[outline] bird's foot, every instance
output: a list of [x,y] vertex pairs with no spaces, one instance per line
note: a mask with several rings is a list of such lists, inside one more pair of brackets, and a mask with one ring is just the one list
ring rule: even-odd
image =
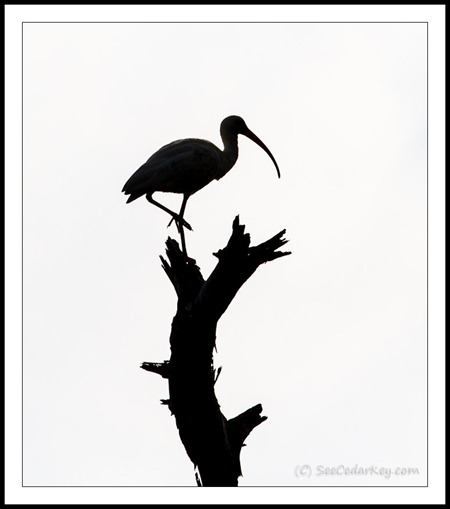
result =
[[180,221],[182,226],[186,228],[191,231],[193,231],[193,230],[189,223],[187,223],[184,219],[177,215],[176,215],[172,217],[168,225],[168,228],[172,223],[175,220],[178,230],[180,230]]

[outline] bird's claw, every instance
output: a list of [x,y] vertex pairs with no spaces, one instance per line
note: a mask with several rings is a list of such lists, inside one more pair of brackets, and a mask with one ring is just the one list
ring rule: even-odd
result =
[[177,228],[180,229],[179,225],[181,221],[181,225],[191,231],[193,231],[193,230],[189,223],[187,223],[184,219],[179,217],[180,216],[173,216],[170,221],[168,225],[169,228],[173,221],[175,221],[177,225]]

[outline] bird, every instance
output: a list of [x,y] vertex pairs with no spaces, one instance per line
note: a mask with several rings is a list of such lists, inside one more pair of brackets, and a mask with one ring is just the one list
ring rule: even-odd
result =
[[[165,145],[157,151],[141,166],[132,175],[125,184],[122,190],[128,197],[127,204],[145,195],[149,202],[172,216],[169,226],[174,220],[180,234],[183,252],[187,257],[187,252],[183,227],[192,230],[191,226],[184,219],[184,215],[188,198],[214,180],[218,180],[225,176],[235,164],[238,158],[238,135],[245,136],[261,147],[268,155],[274,164],[279,178],[280,172],[277,162],[268,148],[247,126],[242,117],[235,115],[225,117],[220,126],[220,133],[224,147],[223,151],[207,140],[192,138],[178,140]],[[153,193],[158,192],[181,193],[183,197],[181,208],[178,214],[153,199]]]

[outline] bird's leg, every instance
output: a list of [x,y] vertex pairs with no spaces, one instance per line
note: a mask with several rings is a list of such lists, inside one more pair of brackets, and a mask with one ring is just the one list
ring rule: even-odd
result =
[[183,199],[181,207],[179,214],[180,221],[175,220],[177,223],[177,227],[180,234],[181,241],[183,253],[187,256],[187,252],[185,240],[184,229],[183,224],[184,220],[183,218],[187,202],[189,195],[184,194]]
[[187,259],[188,256],[187,253],[185,238],[183,226],[181,226],[181,228],[179,230],[181,241],[182,246],[182,250]]
[[[183,195],[183,199],[179,214],[179,219],[180,217],[181,222],[184,222],[184,214],[187,202],[190,195],[185,195],[187,194]],[[190,228],[191,230],[193,229],[191,228]]]
[[[184,214],[186,206],[187,201],[190,196],[191,195],[183,195],[183,199],[180,211],[178,215],[183,221],[185,223],[186,223],[184,220]],[[168,228],[176,218],[173,216],[170,221],[168,225]],[[179,228],[177,224],[178,230]],[[192,228],[190,228],[191,230],[192,232]]]
[[171,224],[173,220],[174,222],[175,220],[177,228],[180,234],[181,241],[183,253],[187,256],[186,244],[185,241],[184,228],[182,224],[176,219],[173,216],[170,222],[169,221],[168,228]]
[[[146,197],[149,202],[154,205],[163,210],[167,213],[172,216],[172,217],[177,223],[178,224],[179,222],[185,227],[192,231],[192,227],[178,214],[177,214],[158,202],[157,202],[153,199],[151,194],[147,194]],[[184,202],[186,200],[183,200],[183,204]]]

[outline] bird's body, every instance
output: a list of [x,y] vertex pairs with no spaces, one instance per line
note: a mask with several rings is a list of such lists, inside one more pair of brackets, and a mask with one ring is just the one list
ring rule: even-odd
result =
[[[164,146],[152,155],[128,180],[122,190],[128,197],[127,203],[131,202],[140,197],[146,195],[147,200],[171,215],[176,222],[180,232],[184,253],[186,250],[183,227],[191,228],[183,217],[188,198],[214,180],[219,180],[233,167],[238,157],[238,145],[237,138],[238,134],[243,134],[263,148],[275,164],[279,176],[279,171],[276,161],[266,146],[250,131],[241,117],[232,116],[225,118],[221,125],[220,131],[225,150],[221,150],[209,141],[192,138],[175,141]],[[183,194],[183,202],[179,215],[159,203],[152,198],[153,193],[158,191]]]
[[132,201],[148,193],[157,191],[192,195],[212,181],[221,178],[226,172],[226,161],[223,157],[222,151],[213,144],[205,140],[197,139],[184,139],[176,141],[164,146],[149,158],[130,178],[123,189],[126,194],[130,194],[127,203]]

